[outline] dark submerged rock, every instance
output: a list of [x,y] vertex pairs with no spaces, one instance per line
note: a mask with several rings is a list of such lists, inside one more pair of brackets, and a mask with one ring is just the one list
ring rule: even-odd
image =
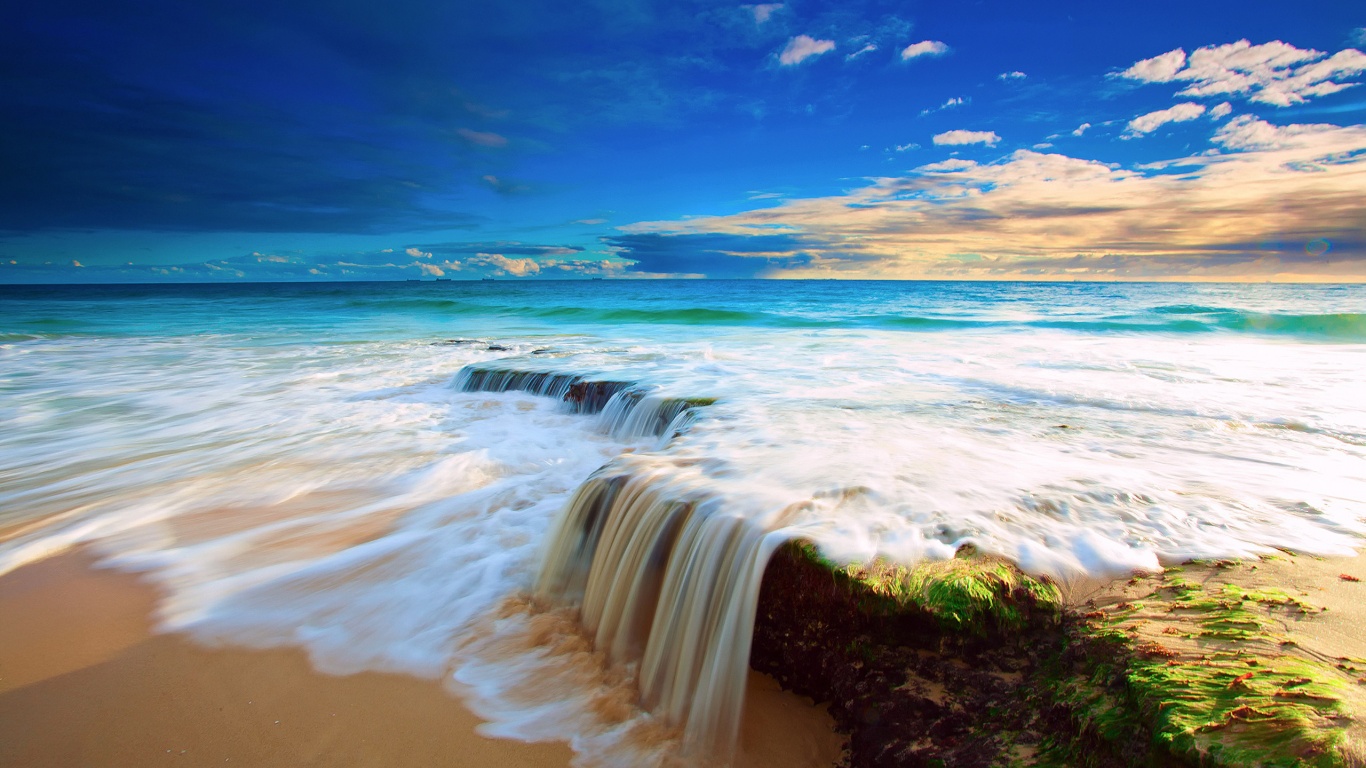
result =
[[610,416],[609,429],[615,431],[617,427],[631,424],[635,434],[662,436],[681,414],[716,403],[715,398],[702,397],[649,399],[649,411],[641,411],[632,418],[632,411],[646,406],[648,389],[635,382],[609,379],[599,379],[586,375],[562,372],[526,370],[504,367],[496,363],[469,365],[461,370],[454,383],[456,388],[468,392],[482,391],[491,392],[522,391],[562,400],[573,413],[600,414],[616,399],[617,404]]
[[944,610],[958,605],[944,587],[964,575],[1001,573],[1000,566],[969,552],[964,566],[905,570],[840,568],[822,560],[808,544],[792,543],[776,552],[766,571],[758,605],[750,665],[775,677],[785,687],[828,704],[838,729],[848,735],[848,766],[1064,766],[1084,768],[1175,766],[1294,766],[1344,768],[1364,764],[1350,735],[1352,689],[1366,682],[1353,658],[1336,665],[1286,651],[1298,647],[1281,636],[1287,617],[1301,621],[1321,610],[1277,589],[1239,586],[1218,562],[1204,567],[1207,585],[1184,579],[1180,568],[1115,582],[1118,595],[1106,606],[1064,610],[1028,581],[1001,580],[989,608],[975,612],[970,623],[945,622]]
[[1048,610],[1031,617],[1025,627],[1008,633],[992,629],[984,634],[946,631],[933,613],[922,610],[890,610],[884,599],[811,556],[802,546],[790,544],[776,552],[766,571],[757,610],[750,665],[775,677],[784,687],[828,704],[838,729],[848,735],[849,766],[986,766],[1008,764],[1016,748],[1039,744],[1034,715],[1025,706],[1023,670],[1033,667],[1040,637],[1053,630],[1055,620]]

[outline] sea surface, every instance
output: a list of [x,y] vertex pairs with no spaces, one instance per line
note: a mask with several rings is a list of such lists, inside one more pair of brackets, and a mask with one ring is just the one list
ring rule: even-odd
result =
[[[0,287],[0,573],[80,543],[95,548],[110,567],[142,571],[165,588],[161,627],[248,646],[301,645],[324,673],[387,670],[443,680],[489,722],[489,735],[569,739],[585,762],[650,763],[676,747],[676,725],[637,708],[630,669],[593,653],[570,608],[541,605],[530,595],[573,493],[603,464],[651,474],[766,534],[812,539],[837,561],[945,559],[967,544],[1058,580],[1121,574],[1194,558],[1247,557],[1283,549],[1327,555],[1354,552],[1366,531],[1366,286],[756,281],[488,282]],[[460,371],[470,365],[626,382],[647,399],[689,398],[698,404],[663,431],[647,429],[616,412],[576,413],[559,399],[525,391],[462,391]]]

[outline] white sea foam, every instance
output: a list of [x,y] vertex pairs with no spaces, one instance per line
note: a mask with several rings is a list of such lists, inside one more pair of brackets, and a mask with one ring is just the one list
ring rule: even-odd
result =
[[[167,589],[161,624],[213,642],[304,646],[319,669],[338,674],[373,668],[449,680],[499,736],[571,739],[586,761],[643,764],[664,759],[678,733],[634,705],[629,669],[613,671],[566,615],[526,602],[551,528],[577,486],[597,468],[627,450],[687,464],[689,487],[704,489],[732,514],[761,519],[791,508],[785,534],[806,536],[840,560],[945,558],[967,542],[1053,576],[1116,574],[1193,557],[1242,557],[1284,548],[1324,554],[1347,553],[1366,530],[1366,407],[1359,381],[1366,348],[1261,338],[1163,335],[1095,336],[1053,330],[933,332],[710,329],[704,341],[673,329],[643,326],[554,339],[507,337],[508,352],[404,341],[269,345],[234,337],[31,341],[2,348],[0,507],[20,529],[0,545],[0,573],[75,543],[92,543],[112,565],[145,571]],[[601,417],[571,414],[550,399],[520,392],[464,393],[450,386],[461,365],[495,359],[532,371],[542,364],[649,384],[652,396],[718,397],[677,441],[657,438],[638,426],[608,434]]]

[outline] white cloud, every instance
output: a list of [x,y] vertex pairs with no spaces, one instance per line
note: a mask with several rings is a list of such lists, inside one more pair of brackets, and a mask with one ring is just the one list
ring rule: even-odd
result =
[[764,4],[746,5],[741,7],[748,9],[753,15],[755,23],[761,25],[768,21],[774,13],[780,10],[784,7],[784,3],[768,3]]
[[1016,80],[1022,80],[1027,77],[1026,73],[1017,70],[1009,72],[1002,73],[997,76],[998,79],[1004,82]]
[[1169,108],[1152,112],[1136,117],[1127,124],[1127,135],[1132,136],[1145,135],[1168,123],[1190,121],[1205,113],[1205,106],[1192,102],[1185,102]]
[[74,260],[71,261],[71,266],[80,268],[85,266],[82,263],[77,260],[72,259]]
[[1353,45],[1358,46],[1366,46],[1366,27],[1359,27],[1352,32],[1350,39]]
[[460,128],[455,131],[461,138],[468,142],[477,146],[492,148],[498,148],[506,146],[509,143],[507,138],[498,134],[490,132],[480,132],[464,128]]
[[933,143],[938,146],[949,145],[959,145],[982,144],[994,147],[1001,139],[995,132],[986,131],[952,130],[933,136]]
[[422,274],[438,277],[443,277],[446,273],[442,268],[433,264],[419,262],[417,265]]
[[877,45],[870,43],[868,43],[858,50],[845,56],[846,61],[856,58],[863,55],[877,50]]
[[490,266],[509,275],[520,277],[540,273],[541,265],[533,259],[529,258],[512,259],[500,254],[479,253],[473,258],[466,260],[466,264],[473,266]]
[[935,57],[944,55],[949,51],[949,47],[943,42],[926,40],[912,44],[903,49],[900,54],[900,58],[904,61],[910,60],[918,57],[929,56]]
[[1119,74],[1120,77],[1148,82],[1168,82],[1174,79],[1186,62],[1186,52],[1179,48],[1148,59],[1141,60]]
[[951,97],[942,104],[937,107],[922,110],[919,114],[921,117],[931,114],[935,112],[962,106],[968,101],[961,97]]
[[1232,105],[1228,102],[1223,102],[1210,109],[1210,116],[1214,119],[1220,119],[1228,115],[1232,112]]
[[424,252],[415,247],[410,247],[404,250],[406,254],[415,258],[432,258],[433,254],[429,252]]
[[1255,46],[1245,39],[1230,44],[1202,47],[1187,56],[1183,49],[1176,49],[1155,57],[1137,62],[1117,76],[1150,83],[1179,81],[1189,83],[1177,95],[1196,97],[1239,95],[1256,102],[1279,106],[1288,106],[1353,87],[1359,83],[1341,82],[1366,72],[1366,54],[1354,49],[1345,49],[1331,56],[1313,49],[1300,49],[1279,40]]
[[896,153],[919,149],[920,145],[916,143],[909,143],[901,145],[897,145],[893,148]]
[[973,169],[978,167],[978,163],[970,160],[955,158],[951,158],[946,160],[917,167],[914,171],[922,173],[951,173],[964,171]]
[[780,65],[793,66],[809,58],[821,55],[834,49],[836,44],[831,40],[818,40],[804,34],[791,38],[779,56]]
[[[1329,162],[1342,159],[1350,159],[1350,152],[1359,152],[1366,147],[1339,147],[1336,152],[1327,150],[1325,146],[1329,140],[1351,139],[1354,134],[1358,136],[1366,130],[1364,126],[1352,126],[1345,128],[1328,124],[1293,124],[1285,126],[1275,126],[1252,115],[1241,115],[1231,120],[1219,129],[1213,137],[1214,142],[1234,151],[1265,150],[1323,150],[1312,162]],[[1349,154],[1338,157],[1343,151]]]
[[[1300,125],[1274,126],[1243,115],[1220,127],[1215,151],[1174,159],[1163,165],[1181,172],[1127,169],[1085,159],[1020,150],[991,163],[979,164],[956,158],[915,169],[908,174],[875,179],[866,186],[839,195],[802,199],[733,215],[628,225],[624,231],[668,235],[707,233],[751,235],[785,231],[798,240],[791,255],[802,257],[781,274],[790,277],[1085,279],[1289,280],[1366,281],[1366,253],[1360,239],[1361,222],[1366,219],[1366,196],[1361,195],[1361,176],[1366,167],[1366,126]],[[1331,262],[1306,252],[1303,244],[1320,240],[1332,242],[1335,256]],[[965,264],[960,254],[980,254],[980,259]]]
[[1074,129],[1071,133],[1072,136],[1079,137],[1083,135],[1092,126],[1089,122],[1080,124],[1075,130]]

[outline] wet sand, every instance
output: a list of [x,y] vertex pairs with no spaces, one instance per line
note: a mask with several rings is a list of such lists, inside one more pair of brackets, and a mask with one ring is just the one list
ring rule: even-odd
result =
[[[1281,630],[1295,638],[1297,652],[1321,660],[1335,660],[1342,657],[1366,658],[1366,556],[1325,558],[1281,553],[1273,558],[1243,561],[1220,561],[1216,563],[1189,563],[1182,566],[1182,575],[1190,581],[1210,585],[1234,583],[1246,589],[1279,589],[1325,611],[1283,620]],[[1109,608],[1118,603],[1138,599],[1152,586],[1123,580],[1086,582],[1078,580],[1067,596],[1073,609]]]
[[[1275,646],[1273,637],[1249,641],[1241,647],[1257,652],[1296,656],[1340,670],[1348,740],[1354,765],[1366,765],[1366,670],[1361,669],[1366,663],[1366,555],[1327,558],[1282,553],[1271,559],[1190,563],[1183,565],[1180,575],[1189,582],[1202,584],[1212,593],[1232,583],[1246,590],[1277,589],[1311,607],[1309,612],[1282,612],[1271,631],[1292,642]],[[1078,589],[1071,595],[1076,608],[1109,610],[1124,602],[1140,602],[1153,586],[1145,582],[1120,580]],[[1166,617],[1144,615],[1141,629],[1135,630],[1135,637],[1179,648],[1180,642],[1163,632],[1170,627],[1180,632],[1190,629]],[[1202,652],[1215,652],[1222,647],[1217,641],[1200,643]]]
[[[535,744],[485,738],[474,731],[481,722],[437,682],[373,672],[335,678],[312,671],[302,651],[206,648],[175,634],[153,634],[150,617],[158,599],[155,590],[131,574],[93,568],[90,556],[78,552],[60,555],[19,569],[0,578],[0,765],[32,767],[196,765],[272,767],[323,766],[499,766],[503,768],[547,768],[569,765],[573,752],[563,743]],[[780,690],[774,680],[752,673],[737,767],[829,766],[838,758],[841,742],[823,708]]]

